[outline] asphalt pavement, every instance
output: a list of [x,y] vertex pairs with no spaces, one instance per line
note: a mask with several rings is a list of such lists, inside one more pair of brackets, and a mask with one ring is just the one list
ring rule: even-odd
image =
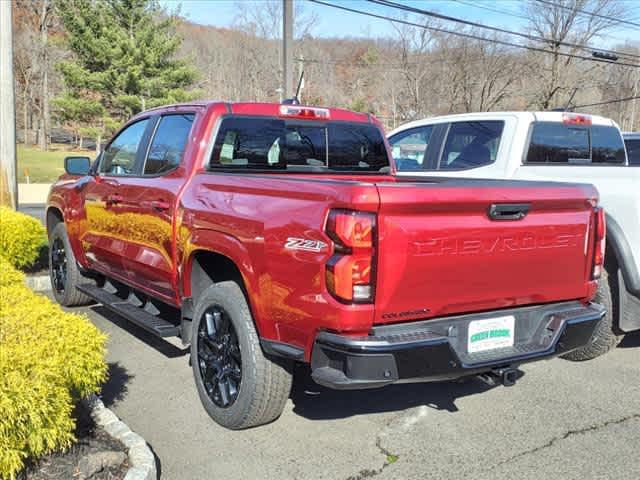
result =
[[104,402],[135,431],[144,436],[156,455],[160,477],[167,480],[236,478],[245,479],[475,479],[639,479],[638,454],[640,450],[640,335],[628,335],[613,352],[589,362],[575,363],[559,359],[524,365],[524,375],[514,387],[489,387],[480,382],[396,385],[372,391],[334,391],[315,386],[304,369],[297,369],[293,391],[281,418],[268,425],[236,433],[222,428],[210,420],[199,402],[188,362],[188,351],[178,342],[157,339],[99,306],[80,308],[96,326],[109,335],[107,356],[111,375],[103,393]]
[[462,478],[485,479],[639,479],[637,459],[640,446],[640,335],[627,336],[618,348],[607,355],[589,362],[577,363],[556,359],[523,366],[524,375],[514,387],[488,387],[482,382],[397,385],[378,390],[346,392],[328,390],[313,384],[304,368],[297,371],[294,387],[282,417],[269,425],[239,432],[226,431],[209,419],[199,402],[188,363],[188,353],[178,341],[171,343],[157,339],[98,306],[84,309],[92,322],[110,335],[107,354],[112,376],[105,388],[104,400],[133,430],[141,434],[150,444],[156,455],[163,480],[229,478],[264,479],[457,479]]

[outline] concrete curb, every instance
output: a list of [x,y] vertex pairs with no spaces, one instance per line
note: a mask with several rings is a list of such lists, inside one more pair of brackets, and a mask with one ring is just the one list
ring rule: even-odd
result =
[[50,277],[47,275],[32,276],[26,275],[26,285],[32,290],[37,292],[41,292],[48,291],[52,289],[51,284]]
[[96,424],[101,427],[112,437],[124,444],[128,449],[128,457],[130,467],[123,480],[157,480],[157,474],[155,457],[144,439],[139,435],[135,433],[110,410],[104,404],[95,394],[82,401],[90,409],[92,417]]

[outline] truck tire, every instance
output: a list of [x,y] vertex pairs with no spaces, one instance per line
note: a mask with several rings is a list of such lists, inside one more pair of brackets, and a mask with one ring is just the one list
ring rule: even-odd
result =
[[54,227],[49,237],[49,273],[53,294],[57,302],[62,305],[67,307],[85,305],[92,303],[92,299],[75,288],[82,283],[92,282],[91,280],[83,276],[79,268],[69,242],[65,224],[61,222]]
[[212,419],[226,428],[237,430],[269,423],[281,415],[291,390],[292,376],[290,366],[276,359],[266,357],[261,348],[258,335],[244,294],[239,285],[232,281],[225,281],[210,286],[197,297],[194,313],[191,347],[191,362],[198,394],[205,409]]
[[606,309],[606,314],[600,321],[596,327],[588,344],[582,347],[572,351],[561,357],[573,361],[583,361],[592,359],[607,353],[610,349],[615,347],[619,342],[621,337],[615,333],[614,317],[615,313],[612,300],[617,293],[612,291],[612,287],[606,270],[603,269],[602,275],[598,283],[598,288],[593,302],[603,305]]

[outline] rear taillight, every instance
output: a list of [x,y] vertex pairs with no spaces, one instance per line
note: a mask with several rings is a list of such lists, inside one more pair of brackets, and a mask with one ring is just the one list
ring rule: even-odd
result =
[[326,232],[334,244],[334,254],[326,264],[326,284],[329,291],[334,297],[343,302],[352,303],[371,303],[374,297],[375,277],[375,248],[376,218],[375,214],[345,210],[332,210],[329,215],[326,228]]
[[606,223],[604,210],[598,206],[594,213],[594,219],[595,223],[594,228],[595,239],[594,246],[594,253],[593,262],[592,279],[599,279],[602,273],[604,262],[606,243]]

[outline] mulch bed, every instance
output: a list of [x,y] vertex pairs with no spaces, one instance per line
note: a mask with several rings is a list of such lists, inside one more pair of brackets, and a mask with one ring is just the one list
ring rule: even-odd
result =
[[[79,404],[76,408],[74,413],[77,423],[75,435],[78,441],[66,451],[53,453],[28,466],[18,478],[22,480],[78,480],[82,479],[101,480],[122,480],[126,474],[129,468],[126,448],[123,444],[109,436],[106,432],[96,425],[91,418],[88,410],[83,404]],[[106,458],[106,456],[117,457],[122,457],[123,461],[117,465],[101,466],[99,457]],[[96,469],[100,470],[88,476],[87,473]]]

